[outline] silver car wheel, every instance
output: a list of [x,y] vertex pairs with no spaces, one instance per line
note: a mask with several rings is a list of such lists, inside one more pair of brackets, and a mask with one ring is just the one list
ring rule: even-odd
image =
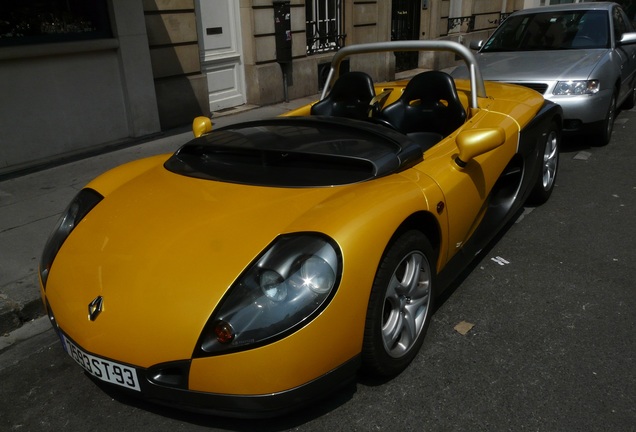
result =
[[430,242],[423,232],[416,230],[410,230],[399,233],[389,244],[380,262],[370,294],[362,350],[362,368],[364,373],[377,377],[389,377],[397,375],[405,369],[416,356],[423,342],[431,317],[434,305],[434,288],[436,255]]
[[558,133],[553,129],[548,136],[544,151],[543,162],[543,175],[542,184],[545,191],[551,189],[555,180],[558,162]]
[[537,153],[536,170],[536,178],[526,202],[531,205],[539,205],[545,203],[551,195],[555,185],[559,162],[559,153],[561,134],[561,129],[559,124],[553,121],[549,125],[542,136],[546,138],[543,142],[543,153]]
[[385,295],[382,317],[382,337],[385,350],[392,358],[400,358],[410,351],[422,330],[429,312],[431,280],[430,264],[424,255],[418,251],[414,251],[405,256],[393,273]]

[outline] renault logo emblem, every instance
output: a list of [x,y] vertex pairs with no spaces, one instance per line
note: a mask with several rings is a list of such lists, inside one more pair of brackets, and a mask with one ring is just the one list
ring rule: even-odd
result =
[[88,317],[90,321],[95,321],[95,320],[102,311],[103,307],[103,297],[101,296],[97,296],[88,306]]

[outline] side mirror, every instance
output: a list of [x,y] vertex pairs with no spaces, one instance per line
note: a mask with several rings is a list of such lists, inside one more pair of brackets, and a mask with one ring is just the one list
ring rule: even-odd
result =
[[477,41],[470,41],[469,46],[470,49],[477,51],[481,49],[483,45],[484,41],[483,40],[479,40]]
[[457,135],[456,142],[459,152],[455,159],[455,162],[459,168],[463,168],[473,159],[478,156],[486,153],[504,144],[506,137],[504,129],[500,127],[492,128],[474,129],[462,131]]
[[619,45],[624,45],[635,44],[636,42],[636,32],[631,32],[627,33],[624,33],[621,37],[620,42],[619,40]]
[[197,116],[193,121],[192,126],[192,130],[195,138],[197,138],[212,131],[212,123],[210,118],[203,116]]

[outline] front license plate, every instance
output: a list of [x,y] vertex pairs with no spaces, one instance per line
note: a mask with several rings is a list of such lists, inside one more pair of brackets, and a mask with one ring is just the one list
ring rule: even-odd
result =
[[136,370],[128,366],[91,355],[85,352],[62,334],[62,338],[67,352],[82,368],[95,377],[101,380],[127,388],[132,390],[141,391]]

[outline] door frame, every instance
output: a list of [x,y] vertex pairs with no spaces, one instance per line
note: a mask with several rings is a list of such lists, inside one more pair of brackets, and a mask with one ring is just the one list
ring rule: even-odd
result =
[[[246,104],[246,89],[243,50],[240,20],[240,2],[233,0],[195,0],[195,11],[197,15],[197,29],[199,36],[199,46],[201,66],[201,72],[207,77],[208,85],[208,99],[211,112]],[[218,18],[213,22],[206,20],[206,12],[218,2],[225,2],[227,7],[227,16],[221,19],[223,26],[218,26]],[[229,45],[216,49],[210,48],[208,42],[213,42],[215,36],[229,31]],[[223,8],[217,7],[215,11],[223,10]]]

